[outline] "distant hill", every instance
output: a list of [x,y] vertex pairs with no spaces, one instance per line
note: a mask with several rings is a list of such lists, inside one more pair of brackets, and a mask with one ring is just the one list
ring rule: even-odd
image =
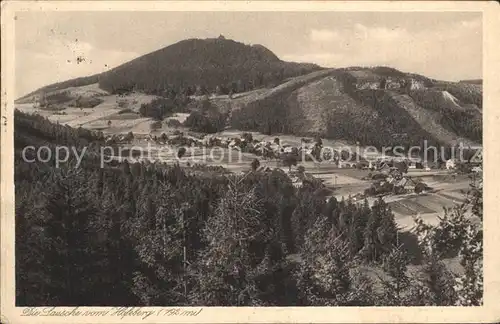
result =
[[431,144],[453,144],[459,141],[469,144],[482,143],[482,86],[463,83],[454,83],[435,80],[420,75],[408,73],[385,67],[367,68],[356,67],[345,69],[333,69],[316,72],[293,79],[277,87],[244,97],[231,100],[232,107],[231,124],[234,128],[246,130],[257,130],[268,134],[277,133],[287,133],[302,136],[310,136],[319,135],[327,138],[347,140],[365,145],[417,145],[426,140]]
[[468,80],[464,80],[458,81],[462,83],[476,84],[481,85],[483,84],[483,80],[481,79],[472,79]]
[[294,63],[281,61],[273,52],[261,45],[248,45],[223,38],[216,38],[212,39],[192,39],[184,40],[159,50],[137,58],[101,75],[99,82],[100,88],[113,92],[114,89],[132,87],[138,90],[149,92],[160,92],[166,89],[173,89],[178,92],[187,91],[189,95],[197,90],[204,92],[215,92],[219,86],[219,92],[226,93],[230,90],[237,92],[246,91],[264,86],[277,85],[285,79],[308,73],[322,68],[313,64]]
[[277,85],[286,79],[323,69],[315,64],[286,62],[279,59],[272,51],[261,45],[248,45],[221,37],[217,38],[205,39],[187,39],[135,59],[106,72],[86,77],[74,79],[46,86],[18,99],[18,102],[36,94],[45,93],[70,87],[83,86],[98,83],[101,89],[114,93],[122,91],[137,90],[152,94],[162,94],[168,91],[183,92],[189,95],[194,94],[197,90],[205,93],[218,91],[223,93],[248,91],[260,87]]
[[68,88],[72,88],[85,86],[98,83],[99,78],[99,74],[95,74],[90,76],[77,78],[69,80],[48,85],[31,92],[15,100],[16,103],[22,103],[31,102],[35,96],[42,94],[47,94],[62,91]]

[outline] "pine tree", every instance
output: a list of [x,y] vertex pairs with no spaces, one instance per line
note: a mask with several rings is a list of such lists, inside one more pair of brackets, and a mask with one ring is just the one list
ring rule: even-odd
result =
[[388,279],[381,279],[383,287],[383,294],[382,298],[383,306],[388,306],[405,305],[408,297],[404,294],[410,285],[410,279],[407,274],[408,257],[402,248],[402,245],[397,245],[392,247],[392,251],[385,255],[383,259],[383,270],[391,277]]
[[301,302],[306,305],[327,305],[332,306],[349,305],[352,301],[352,280],[350,272],[352,260],[349,255],[348,245],[340,236],[336,236],[332,228],[328,226],[328,221],[326,217],[320,216],[312,228],[307,232],[304,245],[301,250],[300,254],[301,260],[296,274],[297,280],[297,286],[299,290]]
[[428,295],[426,300],[429,305],[436,306],[451,306],[455,305],[457,297],[453,287],[454,284],[453,275],[438,258],[436,255],[430,255],[426,257],[422,272],[424,277],[423,282],[428,291]]
[[193,302],[199,305],[230,305],[234,306],[253,305],[261,303],[259,300],[253,271],[258,261],[263,259],[266,245],[270,242],[272,233],[261,211],[261,203],[255,195],[255,188],[248,191],[242,190],[241,185],[236,183],[232,182],[218,204],[215,216],[208,220],[204,233],[207,247],[203,252],[198,264],[192,267],[194,281],[198,283],[191,295]]
[[93,202],[86,197],[88,192],[92,192],[83,178],[82,174],[77,171],[69,171],[61,170],[61,173],[55,174],[55,182],[48,192],[46,209],[48,217],[43,226],[49,243],[44,255],[45,261],[48,266],[49,289],[48,293],[51,297],[53,305],[90,305],[99,299],[98,288],[100,277],[95,275],[99,273],[98,248],[94,244],[96,240],[93,221],[97,218],[99,212]]
[[363,248],[361,252],[364,259],[369,262],[374,261],[380,261],[384,254],[389,253],[392,246],[396,243],[397,237],[397,227],[392,213],[385,202],[381,198],[373,204],[363,235],[364,239]]

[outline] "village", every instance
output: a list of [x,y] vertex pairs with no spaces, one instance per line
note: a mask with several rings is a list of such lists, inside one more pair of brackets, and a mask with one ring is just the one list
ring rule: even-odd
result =
[[[478,162],[460,162],[454,159],[432,163],[428,163],[417,157],[405,158],[377,155],[357,155],[353,152],[348,152],[345,146],[329,147],[332,141],[319,138],[303,138],[287,136],[266,136],[256,133],[238,133],[230,132],[205,135],[177,129],[168,133],[140,134],[108,135],[106,139],[107,144],[116,143],[131,149],[142,147],[170,147],[170,153],[160,156],[160,161],[167,163],[177,163],[184,166],[206,166],[221,167],[231,173],[270,172],[277,170],[288,175],[294,187],[300,188],[311,182],[322,183],[324,189],[323,194],[326,200],[333,196],[339,199],[351,199],[355,202],[362,203],[366,200],[371,204],[378,198],[383,198],[391,207],[400,226],[405,227],[413,227],[413,217],[418,215],[425,218],[428,223],[436,223],[443,207],[451,207],[464,200],[464,192],[468,189],[472,176],[482,173],[482,165]],[[219,152],[214,155],[208,152]]]

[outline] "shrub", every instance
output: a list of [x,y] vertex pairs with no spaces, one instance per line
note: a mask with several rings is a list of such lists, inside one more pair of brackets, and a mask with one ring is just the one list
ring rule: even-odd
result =
[[52,105],[56,105],[66,103],[72,100],[69,91],[61,91],[63,92],[58,92],[47,95],[40,101],[40,107],[43,107]]
[[281,160],[284,166],[288,167],[290,171],[292,166],[296,166],[298,161],[298,157],[295,155],[290,153],[286,153],[281,156]]
[[149,103],[140,105],[139,113],[144,117],[149,117],[153,118],[157,120],[162,120],[164,117],[169,116],[175,112],[177,112],[177,108],[172,100],[167,98],[156,98]]
[[260,164],[259,160],[256,158],[252,161],[251,166],[252,170],[255,171],[259,168]]
[[52,111],[61,111],[65,109],[67,109],[66,108],[60,105],[48,104],[45,105],[40,107],[41,110]]
[[415,184],[415,190],[414,188],[416,194],[423,192],[424,190],[428,190],[428,186],[424,183],[422,182]]
[[181,127],[182,125],[182,124],[179,120],[175,119],[169,119],[166,121],[166,125],[169,127],[175,127],[173,128]]
[[362,169],[368,166],[368,163],[364,162],[360,162],[356,163],[356,168],[358,169]]
[[70,104],[70,106],[78,108],[93,108],[102,103],[104,100],[100,98],[96,97],[83,97],[79,96],[75,101]]
[[133,132],[131,130],[127,135],[126,137],[127,141],[132,141],[134,138]]
[[193,111],[185,121],[184,125],[195,131],[207,133],[215,133],[223,130],[225,126],[227,115],[218,112],[206,113],[204,114],[197,111]]
[[183,157],[184,156],[186,152],[186,148],[185,147],[181,147],[181,149],[180,147],[177,153],[177,156],[179,159]]
[[250,133],[246,132],[241,135],[242,139],[243,139],[248,143],[252,143],[253,141],[253,135]]

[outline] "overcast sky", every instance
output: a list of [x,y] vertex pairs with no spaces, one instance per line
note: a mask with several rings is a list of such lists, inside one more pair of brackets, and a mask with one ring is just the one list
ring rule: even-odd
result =
[[[249,44],[262,44],[284,60],[316,63],[326,67],[384,65],[445,80],[456,80],[482,77],[482,13],[444,12],[304,12],[300,13],[284,12],[18,12],[16,16],[16,97],[48,84],[72,78],[101,72],[137,57],[187,38],[203,38],[216,37],[221,34],[228,38]],[[77,56],[85,57],[86,61],[77,65]]]

